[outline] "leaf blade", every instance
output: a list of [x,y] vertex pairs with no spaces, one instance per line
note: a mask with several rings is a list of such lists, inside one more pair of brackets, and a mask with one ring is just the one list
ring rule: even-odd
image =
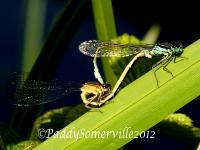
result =
[[[116,30],[115,27],[114,14],[113,16],[112,1],[110,0],[93,0],[92,2],[94,18],[96,28],[97,36],[99,40],[109,40],[112,38],[117,36]],[[113,72],[111,67],[108,65],[109,63],[108,59],[104,58],[102,58],[102,64],[104,71],[105,76],[107,81],[112,85],[117,81],[117,78]]]

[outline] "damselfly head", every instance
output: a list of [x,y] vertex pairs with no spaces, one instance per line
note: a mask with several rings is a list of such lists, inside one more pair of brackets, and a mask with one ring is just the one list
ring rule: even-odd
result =
[[111,90],[111,85],[109,84],[103,84],[103,88],[106,89]]
[[178,56],[182,54],[183,52],[183,44],[180,42],[177,41],[172,44],[172,48],[170,48],[174,51],[174,55]]
[[181,55],[183,52],[183,46],[181,42],[174,42],[173,44],[171,43],[166,42],[162,42],[157,44],[158,46],[163,48],[166,49],[172,50],[173,54],[177,56]]

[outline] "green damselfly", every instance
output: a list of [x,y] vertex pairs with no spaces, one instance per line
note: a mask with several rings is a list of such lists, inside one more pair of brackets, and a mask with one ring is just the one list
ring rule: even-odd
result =
[[[94,57],[94,62],[96,61],[96,57],[121,57],[134,56],[133,58],[126,67],[115,85],[111,93],[106,100],[112,97],[116,92],[126,75],[133,64],[137,59],[142,57],[151,58],[155,56],[156,57],[162,57],[161,60],[152,66],[153,71],[157,82],[157,87],[158,85],[158,81],[155,73],[159,68],[163,67],[163,70],[171,74],[172,78],[174,76],[173,75],[171,71],[166,67],[173,59],[175,63],[176,57],[180,56],[183,52],[183,45],[179,42],[175,42],[174,44],[168,43],[158,43],[154,45],[149,44],[139,45],[135,45],[127,44],[125,45],[116,43],[109,41],[107,41],[89,40],[84,42],[79,45],[79,50],[84,54],[89,56]],[[98,72],[98,67],[95,71],[95,74],[96,78],[102,83],[101,76]],[[154,70],[154,68],[159,65],[161,65],[159,67]]]

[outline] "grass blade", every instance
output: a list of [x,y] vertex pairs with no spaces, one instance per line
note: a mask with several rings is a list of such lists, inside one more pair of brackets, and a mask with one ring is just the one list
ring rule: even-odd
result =
[[103,40],[108,40],[114,37],[116,37],[116,33],[114,17],[113,15],[112,2],[111,0],[93,0],[92,2],[94,18],[95,19],[95,23],[98,39]]
[[[117,36],[115,26],[114,15],[113,17],[112,1],[110,0],[92,0],[93,11],[95,23],[96,28],[97,36],[99,40],[109,40]],[[102,58],[102,63],[106,79],[110,84],[114,85],[114,84],[117,80],[117,78],[113,72],[112,71],[111,67],[108,65],[109,63],[108,59],[104,58]]]
[[24,40],[22,61],[22,65],[21,70],[29,73],[34,63],[40,52],[41,42],[43,35],[43,29],[45,17],[46,5],[47,5],[45,0],[44,1],[36,0],[28,0],[27,3],[26,21],[25,25],[26,23],[24,34]]
[[147,44],[155,44],[160,34],[161,28],[159,24],[153,24],[147,32],[143,38],[143,42]]

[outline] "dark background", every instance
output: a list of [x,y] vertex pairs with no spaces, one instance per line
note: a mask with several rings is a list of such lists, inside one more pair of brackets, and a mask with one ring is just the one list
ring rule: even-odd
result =
[[[144,1],[137,2],[129,0],[113,0],[113,7],[117,30],[118,35],[125,33],[136,35],[137,37],[142,38],[152,24],[158,23],[161,27],[161,33],[159,37],[159,41],[181,41],[185,47],[186,46],[199,39],[200,35],[199,9],[197,4],[191,1],[176,3],[172,1],[163,1],[157,2],[149,1],[148,3]],[[7,75],[19,69],[20,59],[20,52],[22,48],[24,28],[24,0],[8,0],[1,2],[0,9],[1,22],[0,25],[0,43],[1,47],[0,64],[0,83],[1,87],[0,108],[0,122],[4,122],[9,123],[15,108],[12,104],[5,99],[4,94],[6,92],[4,87]],[[89,57],[82,55],[78,50],[78,45],[85,40],[96,39],[95,27],[93,20],[92,11],[88,9],[88,15],[79,26],[78,32],[74,35],[67,48],[68,50],[61,60],[56,72],[56,77],[66,80],[74,81],[82,83],[89,81],[95,80],[93,76],[92,61]],[[45,23],[45,34],[41,43],[46,39],[55,19],[66,2],[66,0],[48,0],[48,4],[46,12]],[[184,113],[191,117],[194,121],[196,126],[200,126],[200,121],[197,114],[200,114],[199,106],[200,104],[195,100],[180,110],[178,111]],[[68,101],[61,100],[57,102],[45,105],[44,111],[54,108],[75,103],[80,103],[79,93],[74,93],[76,94],[70,95],[66,98]],[[176,144],[179,148],[183,146],[177,142],[167,139],[161,137],[159,140],[153,143],[146,141],[147,147],[150,146],[154,147],[155,143],[159,147],[163,149],[162,144],[170,146]],[[66,68],[70,67],[70,69]]]

